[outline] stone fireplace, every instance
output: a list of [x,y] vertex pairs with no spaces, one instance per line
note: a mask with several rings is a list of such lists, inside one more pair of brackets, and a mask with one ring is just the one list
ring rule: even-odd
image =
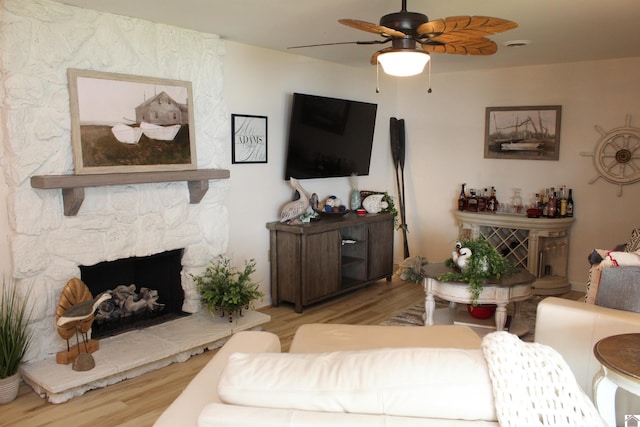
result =
[[200,273],[216,256],[225,252],[228,238],[228,214],[224,202],[229,186],[228,180],[210,180],[207,192],[199,203],[191,204],[187,182],[175,182],[87,187],[83,204],[75,216],[64,216],[62,190],[36,189],[31,187],[29,178],[35,175],[62,175],[74,173],[71,137],[67,68],[74,68],[182,80],[192,82],[197,163],[198,169],[225,169],[229,162],[229,115],[222,97],[222,59],[224,47],[218,36],[65,5],[44,0],[4,0],[0,21],[3,40],[2,109],[2,159],[8,190],[12,278],[23,292],[31,291],[33,344],[26,355],[27,363],[47,359],[66,347],[66,342],[56,332],[55,307],[65,284],[71,279],[82,275],[82,267],[132,257],[145,257],[167,251],[181,250],[181,265],[177,273],[184,293],[181,310],[190,314],[200,311],[199,297],[191,276]]

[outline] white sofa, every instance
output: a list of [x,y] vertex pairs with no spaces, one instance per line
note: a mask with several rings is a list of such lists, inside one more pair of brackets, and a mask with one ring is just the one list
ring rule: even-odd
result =
[[[509,392],[496,393],[492,387],[506,378],[495,380],[496,366],[486,362],[487,348],[472,330],[463,326],[406,327],[320,324],[303,325],[296,333],[288,354],[279,355],[280,345],[277,336],[267,332],[244,332],[234,335],[202,370],[157,421],[154,427],[185,426],[330,426],[498,426],[496,407],[521,419],[521,414],[513,410]],[[523,370],[521,353],[505,359],[516,362],[506,370],[517,376]],[[525,387],[511,376],[507,382],[517,394]],[[531,372],[537,376],[546,366],[531,366]],[[506,355],[493,351],[503,366]],[[575,381],[567,366],[570,383]],[[599,416],[592,411],[589,419]],[[583,400],[595,411],[585,396]]]

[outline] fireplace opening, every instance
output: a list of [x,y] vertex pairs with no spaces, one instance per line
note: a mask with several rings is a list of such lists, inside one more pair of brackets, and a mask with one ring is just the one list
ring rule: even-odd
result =
[[181,283],[181,263],[183,248],[143,257],[135,257],[103,262],[90,266],[80,266],[81,278],[94,296],[109,290],[113,292],[113,297],[99,305],[92,327],[92,338],[99,338],[114,335],[135,329],[139,329],[160,323],[188,314],[182,311],[184,293]]

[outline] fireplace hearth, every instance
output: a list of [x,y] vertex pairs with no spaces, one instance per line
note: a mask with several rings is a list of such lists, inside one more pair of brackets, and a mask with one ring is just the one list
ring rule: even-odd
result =
[[103,262],[90,266],[80,266],[81,278],[94,296],[106,291],[112,292],[112,298],[104,302],[98,307],[92,327],[92,338],[100,338],[116,335],[131,330],[140,329],[188,315],[182,311],[184,296],[180,274],[182,267],[181,262],[183,249],[176,249],[144,257],[133,257]]

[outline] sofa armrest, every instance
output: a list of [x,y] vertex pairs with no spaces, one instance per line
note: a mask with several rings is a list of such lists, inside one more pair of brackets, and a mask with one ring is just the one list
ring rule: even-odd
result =
[[217,392],[217,383],[230,355],[235,352],[251,353],[266,352],[281,352],[281,344],[277,335],[269,332],[257,331],[243,331],[235,334],[214,354],[212,358],[193,379],[176,399],[163,413],[155,423],[154,427],[196,426],[199,414],[205,406],[211,403],[220,402]]
[[581,387],[592,397],[592,379],[601,366],[593,354],[593,347],[601,339],[605,337],[619,334],[640,332],[640,314],[631,312],[602,307],[582,302],[552,297],[547,297],[538,304],[535,331],[535,341],[553,347],[563,356],[571,368]]

